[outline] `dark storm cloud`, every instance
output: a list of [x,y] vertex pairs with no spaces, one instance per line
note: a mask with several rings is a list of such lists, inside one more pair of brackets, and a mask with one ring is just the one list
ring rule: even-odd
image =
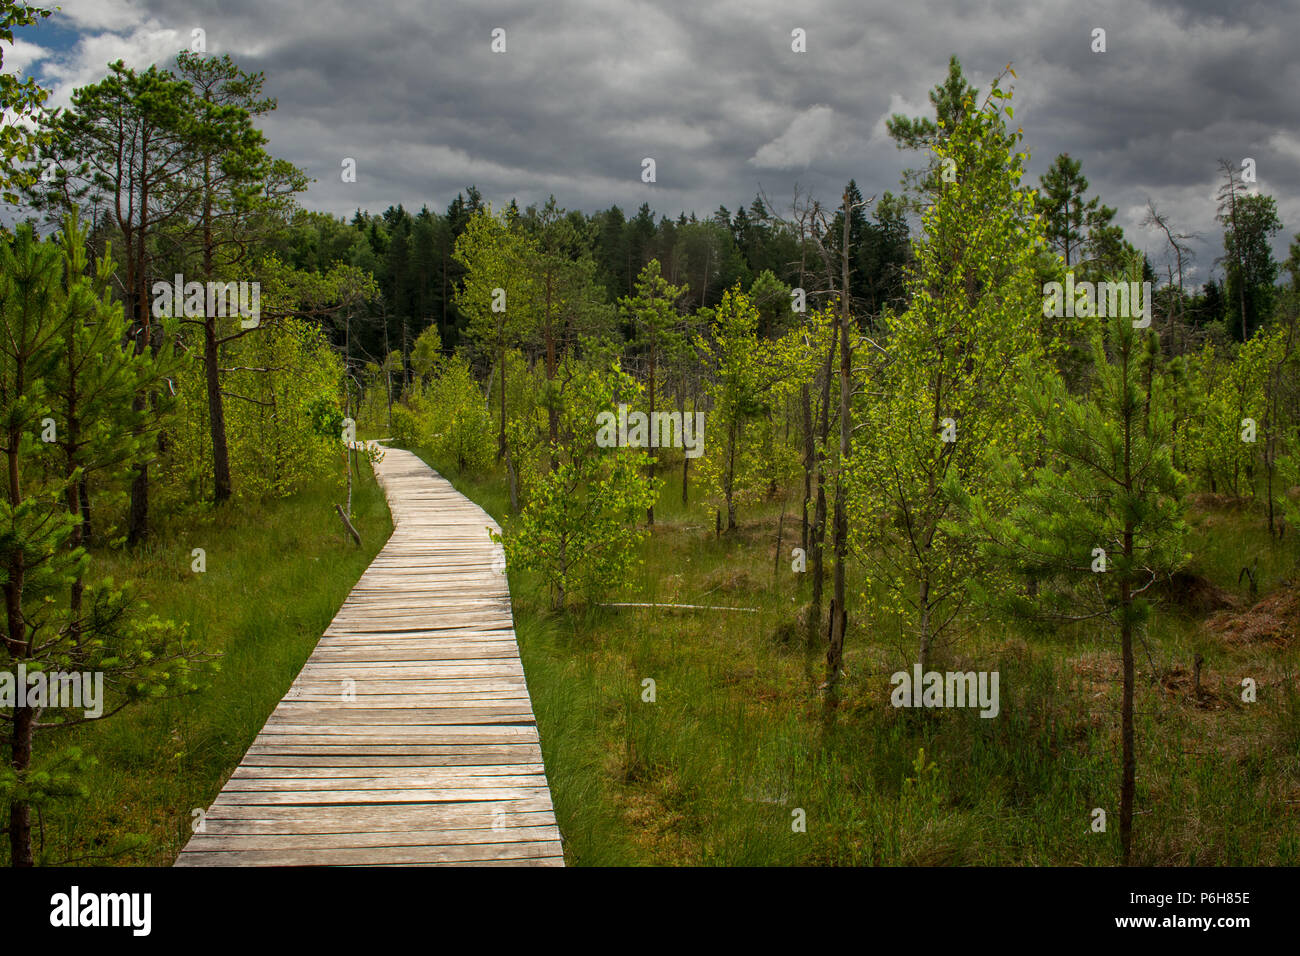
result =
[[[1162,255],[1155,236],[1139,227],[1149,197],[1181,228],[1200,233],[1198,278],[1205,278],[1221,248],[1213,207],[1220,160],[1256,159],[1261,189],[1277,197],[1287,231],[1276,240],[1279,254],[1300,226],[1300,129],[1294,97],[1300,75],[1292,50],[1300,15],[1294,3],[1233,6],[1209,2],[1105,0],[1082,9],[1070,2],[906,2],[872,10],[852,1],[796,5],[757,0],[730,2],[457,3],[228,2],[212,13],[204,4],[150,0],[114,24],[122,46],[153,54],[167,29],[182,39],[201,24],[212,52],[230,52],[245,67],[265,70],[281,108],[265,123],[275,151],[306,168],[317,179],[304,202],[340,214],[392,204],[443,206],[472,182],[495,204],[541,202],[552,192],[563,206],[590,211],[616,202],[630,213],[643,201],[667,215],[747,203],[760,185],[775,202],[787,203],[795,182],[832,201],[850,176],[869,194],[896,188],[902,168],[921,159],[898,151],[883,130],[888,113],[930,111],[926,93],[943,78],[953,52],[981,92],[1008,61],[1016,68],[1016,120],[1026,130],[1034,182],[1060,151],[1082,159],[1085,174],[1136,244]],[[78,0],[64,7],[83,18],[86,36],[102,35],[104,15]],[[357,159],[358,182],[340,182],[340,160]],[[491,30],[506,29],[508,53],[490,53]],[[658,183],[640,182],[641,159],[656,159]],[[791,52],[790,31],[806,29],[808,53]],[[87,59],[117,47],[102,37],[82,51]],[[1107,52],[1090,51],[1092,29],[1106,29]]]

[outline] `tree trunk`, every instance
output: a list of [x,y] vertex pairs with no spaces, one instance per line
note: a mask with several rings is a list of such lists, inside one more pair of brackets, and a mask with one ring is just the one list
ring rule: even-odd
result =
[[735,464],[738,425],[734,420],[729,426],[727,468],[724,480],[724,492],[727,515],[727,524],[726,529],[729,534],[736,528],[736,514],[734,502],[734,486]]
[[208,317],[204,324],[204,361],[213,456],[214,503],[219,505],[229,500],[232,494],[232,484],[223,397],[220,386],[219,351],[214,317]]
[[[655,411],[656,365],[656,351],[652,340],[650,355],[649,384],[649,425],[652,437],[656,432],[654,415]],[[652,489],[655,477],[656,457],[653,452],[649,457],[647,469]],[[654,526],[654,498],[647,509],[647,526]]]
[[930,582],[928,576],[923,576],[919,582],[918,591],[918,602],[920,609],[920,627],[918,660],[923,674],[929,671],[931,652],[931,622],[929,596],[930,588]]
[[823,371],[822,398],[819,419],[816,460],[817,493],[810,545],[812,589],[808,614],[808,642],[810,646],[816,644],[821,635],[821,609],[823,593],[823,576],[824,566],[823,555],[827,510],[825,487],[826,446],[829,435],[829,413],[831,370],[838,345],[837,337],[832,334]]
[[812,422],[810,389],[806,382],[801,388],[801,401],[804,437],[804,490],[802,502],[800,541],[806,557],[809,544],[809,531],[810,527],[809,510],[812,500],[812,479],[814,468],[814,440]]
[[[6,613],[5,638],[9,657],[23,659],[30,655],[31,650],[23,602],[25,579],[25,558],[23,550],[15,544],[9,548],[6,579],[3,584]],[[35,709],[28,707],[15,707],[12,720],[11,741],[11,765],[21,781],[30,766]],[[30,807],[26,801],[15,800],[10,803],[9,829],[12,866],[32,866]],[[8,431],[7,476],[9,505],[16,510],[22,502],[19,456],[21,431],[12,424]],[[20,395],[24,392],[24,367],[21,359],[15,373],[14,391]]]
[[[75,335],[69,335],[66,343],[69,374],[67,401],[68,420],[65,429],[65,476],[68,482],[64,491],[66,505],[73,522],[67,545],[72,552],[84,545],[87,523],[82,514],[84,482],[84,472],[80,480],[72,480],[80,466],[78,452],[81,443],[80,410],[77,373],[78,361]],[[85,587],[81,571],[76,571],[70,586],[68,634],[79,649],[81,642],[82,627],[80,618]]]
[[847,619],[845,568],[847,541],[847,515],[844,473],[849,451],[850,430],[849,407],[850,397],[847,316],[841,327],[841,387],[840,460],[835,485],[835,494],[832,549],[834,557],[831,631],[827,655],[827,681],[829,695],[833,697],[837,687],[842,661]]
[[[1120,796],[1120,830],[1123,866],[1132,865],[1132,828],[1135,794],[1134,695],[1133,610],[1131,571],[1134,561],[1134,526],[1131,518],[1125,521],[1122,547],[1125,560],[1125,570],[1120,582],[1122,681],[1121,727],[1122,745],[1122,772]],[[1134,481],[1132,471],[1132,439],[1134,410],[1126,406],[1124,412],[1123,487],[1126,495],[1132,496]],[[1123,385],[1126,395],[1128,388],[1129,355],[1123,357]]]
[[[135,234],[136,241],[134,278],[135,284],[134,294],[138,331],[135,354],[140,355],[152,347],[152,320],[146,271],[147,255],[147,234],[149,203],[149,190],[147,184],[141,190],[141,219]],[[149,467],[147,461],[139,464],[131,484],[127,542],[132,547],[139,545],[149,537]],[[140,393],[133,400],[134,411],[143,411],[149,404],[149,393]]]
[[[1229,204],[1229,226],[1232,236],[1238,288],[1239,308],[1242,327],[1242,342],[1247,341],[1249,337],[1245,295],[1245,279],[1241,237],[1238,227],[1235,181],[1235,173],[1226,162],[1221,161],[1220,166],[1224,171],[1227,178],[1227,185]],[[1228,290],[1227,286],[1231,279],[1231,275],[1225,275],[1225,294]]]
[[[221,505],[231,497],[232,487],[223,400],[220,388],[219,353],[217,338],[216,316],[206,316],[204,322],[204,353],[205,379],[208,395],[209,417],[213,454],[214,504]],[[212,188],[211,183],[211,160],[206,154],[204,160],[203,228],[203,266],[205,281],[213,281],[213,241],[211,223]]]
[[[26,801],[15,800],[10,802],[9,822],[8,827],[12,867],[30,867],[34,865],[31,836],[31,819],[30,806]],[[36,711],[29,706],[14,709],[11,739],[11,766],[21,779],[30,766],[33,734]]]
[[782,509],[778,524],[774,564],[774,584],[778,582],[780,568],[782,557],[782,548],[784,524],[789,498],[787,494],[783,499]]
[[[69,615],[69,635],[76,646],[80,647],[82,626],[80,621],[85,587],[81,573],[76,573],[70,586]],[[80,497],[78,484],[72,483],[67,487],[65,496],[69,511],[75,518],[79,517]],[[79,519],[73,526],[68,541],[68,548],[73,551],[83,545],[84,525]],[[75,464],[70,464],[70,469],[75,468]]]
[[[545,367],[549,387],[554,380],[557,368],[555,345],[551,314],[552,294],[552,277],[548,270],[547,277],[545,333],[546,363]],[[555,396],[548,393],[547,409],[550,468],[553,472],[559,468],[559,462],[557,457],[559,412],[555,404]]]
[[[683,450],[682,487],[682,504],[684,508],[689,505],[688,494],[689,458],[685,453],[685,449]],[[683,418],[683,428],[685,427],[686,409],[685,396],[683,391],[680,401]],[[693,409],[692,414],[693,416],[696,403],[693,397],[692,402]]]
[[827,656],[827,698],[833,704],[842,663],[847,620],[845,568],[847,547],[847,505],[846,470],[850,451],[851,431],[850,405],[851,401],[851,359],[849,335],[850,314],[849,267],[850,209],[848,192],[844,197],[843,232],[841,246],[841,307],[839,313],[840,367],[840,453],[835,486],[835,502],[833,536],[834,567],[833,572],[833,610]]
[[88,480],[83,473],[78,485],[82,531],[81,542],[88,547],[92,542],[91,506],[88,485]]
[[[1126,578],[1121,585],[1121,612],[1123,616],[1121,629],[1123,682],[1121,718],[1122,752],[1122,775],[1120,797],[1120,832],[1124,866],[1132,865],[1132,828],[1135,794],[1134,699],[1134,661],[1131,613],[1132,598],[1129,583]],[[1132,533],[1125,531],[1125,552],[1130,553],[1132,545]]]
[[500,422],[498,460],[504,459],[507,455],[506,422],[506,359],[504,343],[499,347],[500,377]]

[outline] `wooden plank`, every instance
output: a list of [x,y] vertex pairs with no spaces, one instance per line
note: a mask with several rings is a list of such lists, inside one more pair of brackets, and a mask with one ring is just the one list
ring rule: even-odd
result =
[[477,741],[505,743],[521,740],[534,742],[538,739],[535,727],[509,724],[489,725],[464,725],[420,726],[374,724],[349,727],[332,727],[327,730],[316,725],[295,724],[287,722],[264,727],[258,738],[279,739],[285,736],[300,737],[313,735],[345,742],[356,742],[353,737],[369,738],[364,742],[449,743],[462,743],[471,744]]
[[231,776],[229,786],[233,789],[255,789],[258,783],[287,781],[314,781],[304,786],[320,786],[319,781],[336,782],[349,788],[413,785],[436,786],[447,784],[459,786],[545,785],[536,779],[544,774],[544,770],[540,764],[477,765],[444,767],[376,767],[372,768],[239,766]]
[[356,832],[457,827],[474,828],[491,825],[496,814],[504,812],[511,821],[519,820],[521,825],[539,825],[547,821],[530,815],[553,812],[549,795],[527,799],[398,804],[387,806],[355,805],[316,806],[215,804],[206,815],[205,826],[209,829],[229,824],[235,832],[245,825],[265,824],[279,828],[275,831],[263,830],[259,832]]
[[181,866],[246,866],[261,865],[282,866],[355,865],[440,863],[458,861],[468,863],[513,860],[557,856],[560,851],[560,843],[556,841],[490,843],[456,846],[387,847],[340,849],[259,850],[229,851],[185,851],[176,863]]
[[[356,835],[369,839],[368,845],[415,845],[422,842],[486,842],[518,840],[541,828],[556,832],[550,838],[558,839],[558,829],[553,827],[553,811],[548,807],[540,810],[470,813],[449,813],[445,820],[415,821],[398,826],[381,820],[361,820],[346,826],[322,824],[309,817],[292,820],[281,818],[244,818],[208,819],[203,832],[194,837],[247,836],[268,836],[277,837],[321,835]],[[422,836],[417,840],[409,839],[411,834],[452,834],[435,838]],[[194,848],[213,848],[205,840]],[[475,836],[480,831],[489,831],[493,835]],[[347,841],[341,840],[336,845],[347,845]],[[428,806],[460,806],[448,804]]]
[[448,725],[469,723],[480,724],[499,723],[516,724],[532,719],[531,709],[527,705],[418,707],[409,709],[398,707],[371,708],[359,703],[345,703],[331,704],[297,701],[285,698],[268,721],[268,726],[280,720],[293,721],[298,724],[306,722],[318,727],[331,726],[370,726],[381,724],[428,726],[441,724]]
[[334,849],[387,847],[448,846],[501,843],[559,842],[559,829],[552,825],[521,826],[507,828],[447,829],[349,833],[268,834],[210,833],[195,834],[193,851]]
[[414,754],[383,754],[368,750],[360,753],[344,754],[333,752],[328,754],[292,752],[286,753],[248,752],[240,767],[260,768],[283,767],[311,768],[326,767],[343,770],[355,768],[417,767],[496,766],[540,765],[540,750],[522,751],[517,754],[489,754],[467,753],[441,754],[418,753]]
[[326,805],[424,803],[441,803],[492,800],[505,801],[538,797],[549,792],[543,785],[534,788],[514,787],[466,787],[336,790],[332,789],[259,791],[244,792],[223,788],[216,801],[232,805]]
[[506,576],[498,572],[501,549],[487,534],[497,524],[408,451],[388,450],[375,470],[390,502],[394,534],[355,586],[302,669],[206,812],[203,825],[177,857],[176,866],[328,865],[563,865],[563,855],[525,675],[520,661]]

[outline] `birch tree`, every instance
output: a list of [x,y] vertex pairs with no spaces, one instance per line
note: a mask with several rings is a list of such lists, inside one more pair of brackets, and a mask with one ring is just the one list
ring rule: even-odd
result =
[[929,668],[933,650],[966,605],[969,581],[986,571],[975,564],[971,541],[945,524],[950,515],[949,482],[972,491],[987,483],[983,450],[1019,444],[1028,432],[1025,416],[1014,400],[1015,361],[1025,357],[1044,374],[1052,371],[1040,341],[1042,297],[1035,265],[1044,241],[1032,191],[1023,184],[1025,153],[1017,151],[1021,132],[1008,132],[1006,122],[1014,117],[1009,95],[996,80],[982,106],[967,102],[956,127],[933,145],[940,162],[956,170],[923,218],[923,230],[905,276],[912,306],[900,315],[888,311],[882,319],[883,345],[868,354],[870,383],[861,401],[859,426],[867,437],[850,462],[855,550],[868,569],[865,597],[875,611],[897,613],[910,622],[923,672]]

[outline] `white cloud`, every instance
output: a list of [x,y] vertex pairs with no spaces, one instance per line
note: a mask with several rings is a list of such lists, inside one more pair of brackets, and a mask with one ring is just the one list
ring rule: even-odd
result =
[[3,53],[3,65],[5,72],[22,74],[27,72],[32,65],[49,56],[49,51],[38,45],[17,38],[12,45],[6,44]]
[[109,30],[121,32],[146,23],[149,19],[129,0],[60,0],[56,19],[67,17],[73,21],[71,25],[80,30]]
[[144,69],[155,63],[163,63],[189,44],[174,30],[142,27],[127,35],[107,33],[85,36],[68,55],[44,61],[42,70],[52,89],[49,106],[68,107],[73,89],[100,81],[108,72],[106,64],[121,59],[131,68]]
[[815,105],[794,118],[785,132],[761,147],[748,162],[753,165],[764,168],[779,169],[789,169],[809,166],[815,157],[825,157],[834,128],[834,111],[828,105]]
[[917,103],[910,101],[896,92],[891,94],[889,105],[876,121],[871,130],[871,140],[872,144],[891,142],[886,123],[894,114],[901,114],[909,117],[928,116],[934,111],[928,100]]
[[1268,142],[1271,147],[1278,152],[1290,157],[1300,163],[1300,138],[1291,132],[1280,131],[1273,134]]

